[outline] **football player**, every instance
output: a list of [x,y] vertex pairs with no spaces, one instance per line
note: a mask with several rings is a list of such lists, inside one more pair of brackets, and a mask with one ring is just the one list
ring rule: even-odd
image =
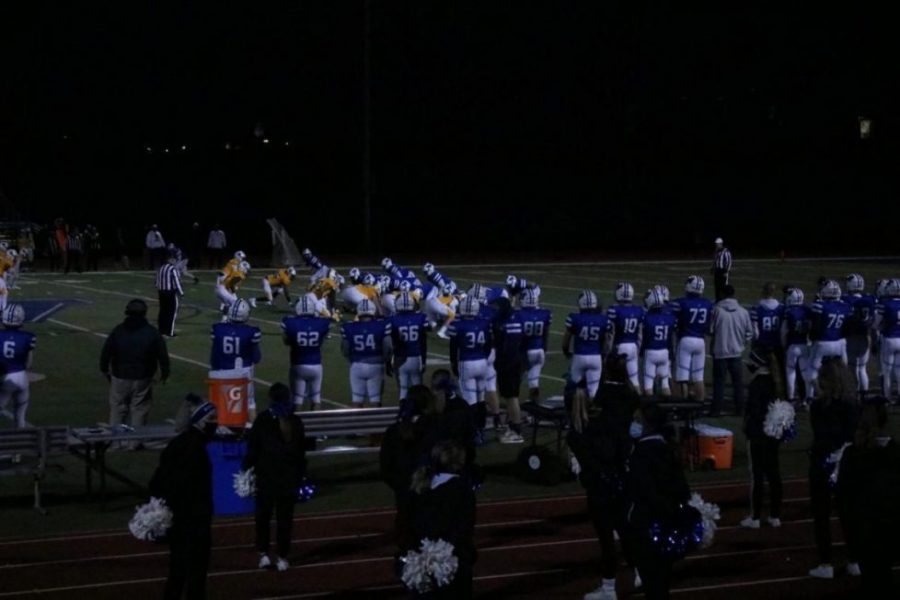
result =
[[685,296],[672,302],[671,308],[678,321],[677,333],[678,337],[676,367],[676,380],[680,385],[682,397],[687,398],[689,381],[693,389],[694,400],[702,402],[705,398],[704,373],[706,357],[706,347],[705,336],[709,334],[713,303],[702,296],[705,286],[703,278],[697,275],[692,275],[687,278],[685,285]]
[[760,356],[772,355],[776,365],[784,363],[784,349],[781,342],[781,328],[784,317],[785,307],[775,298],[776,288],[775,283],[767,282],[762,288],[760,301],[756,305],[751,307],[749,311],[754,333],[753,350]]
[[230,275],[235,271],[236,271],[242,262],[246,262],[247,257],[245,253],[239,250],[234,254],[233,258],[228,261],[221,271],[226,277]]
[[301,253],[301,256],[306,264],[309,266],[313,273],[310,277],[310,285],[315,284],[320,279],[327,277],[330,270],[328,266],[324,264],[318,256],[314,255],[309,248],[305,248]]
[[632,284],[625,282],[618,282],[614,294],[616,302],[607,309],[607,314],[613,333],[613,348],[616,353],[625,355],[627,372],[630,381],[635,391],[639,393],[641,388],[639,379],[638,358],[638,352],[642,334],[641,330],[644,314],[643,308],[633,304],[634,290]]
[[[577,383],[584,379],[590,399],[595,397],[601,380],[603,357],[608,351],[611,340],[611,328],[608,318],[601,311],[596,294],[590,290],[582,290],[577,299],[578,313],[571,313],[566,320],[566,329],[562,343],[562,352],[571,362],[569,371],[571,380]],[[571,347],[574,339],[574,348]]]
[[373,302],[366,298],[359,302],[357,308],[358,321],[343,323],[342,328],[342,353],[350,362],[350,380],[353,405],[361,406],[367,397],[371,405],[380,406],[385,370],[391,375],[392,369],[390,358],[392,353],[391,326],[388,321],[375,318],[377,310]]
[[16,249],[8,249],[6,252],[6,259],[10,264],[4,275],[7,287],[10,290],[20,289],[17,283],[19,275],[22,257]]
[[536,402],[540,396],[540,378],[542,369],[545,363],[548,340],[552,318],[551,311],[539,307],[539,297],[531,290],[525,290],[521,295],[519,303],[521,307],[520,314],[524,334],[526,338],[527,376],[530,400]]
[[647,291],[644,300],[644,305],[647,311],[643,318],[641,350],[643,354],[643,390],[645,395],[653,395],[655,382],[659,381],[661,396],[671,396],[670,380],[671,376],[671,357],[674,352],[674,337],[677,324],[677,318],[666,309],[665,298],[657,287]]
[[422,375],[425,369],[427,360],[427,332],[430,328],[425,315],[420,312],[416,312],[416,301],[410,293],[403,291],[397,297],[395,303],[396,313],[388,319],[392,331],[394,354],[394,371],[397,378],[401,402],[406,398],[409,388],[422,383]]
[[255,390],[253,379],[254,375],[254,366],[260,362],[261,358],[260,344],[261,340],[261,332],[259,328],[247,324],[251,311],[250,303],[238,298],[227,309],[225,322],[213,324],[211,334],[212,343],[209,379],[231,379],[235,378],[248,380],[248,403],[249,421],[252,422],[256,415]]
[[256,302],[264,301],[269,305],[273,304],[274,298],[283,293],[289,306],[292,304],[289,291],[289,286],[296,276],[296,271],[294,267],[290,266],[278,270],[276,273],[268,275],[262,278],[261,283],[265,295],[256,298]]
[[36,339],[34,334],[21,329],[25,319],[25,311],[23,305],[12,303],[3,309],[2,318],[4,330],[0,332],[0,344],[3,350],[0,362],[3,374],[0,389],[0,413],[13,419],[17,428],[24,428],[28,426],[26,418],[30,397],[29,390],[30,386],[27,371],[32,365]]
[[867,367],[870,355],[870,332],[874,319],[876,299],[873,295],[864,293],[865,283],[862,276],[854,273],[847,276],[845,281],[847,292],[841,299],[853,308],[847,328],[847,353],[850,366],[854,368],[857,382],[857,388],[861,396],[865,396],[869,388],[869,379]]
[[[456,310],[460,301],[457,287],[455,283],[451,281],[441,288],[440,292],[434,291],[431,296],[426,298],[425,307],[425,313],[428,318],[432,328],[437,328],[437,335],[443,339],[449,339],[448,328],[454,319],[456,314]],[[438,323],[442,324],[438,328]]]
[[798,400],[797,393],[797,377],[798,373],[804,378],[807,371],[808,351],[809,342],[808,337],[810,322],[810,316],[808,308],[804,303],[804,294],[800,288],[789,287],[785,299],[785,308],[781,331],[781,340],[782,346],[785,350],[785,368],[786,392],[788,400],[793,401]]
[[892,383],[896,383],[900,391],[900,279],[889,279],[882,285],[882,296],[877,303],[873,327],[881,339],[880,354],[883,394],[887,398],[892,398]]
[[246,277],[250,270],[250,264],[243,260],[236,268],[220,272],[217,278],[215,289],[216,296],[221,302],[220,308],[223,312],[223,322],[227,320],[227,314],[228,310],[238,299],[237,292],[241,284]]
[[813,303],[810,309],[811,320],[810,335],[814,341],[811,350],[810,359],[807,364],[807,398],[812,399],[814,395],[814,389],[823,360],[828,357],[839,357],[842,363],[847,366],[848,362],[846,336],[845,332],[848,325],[852,311],[850,305],[841,300],[842,293],[839,283],[834,280],[826,280],[819,292],[820,299]]
[[376,311],[375,314],[380,314],[380,297],[379,290],[375,276],[369,273],[365,273],[361,278],[360,283],[345,287],[341,292],[341,298],[348,309],[358,313],[358,308],[363,300],[368,300]]
[[330,323],[329,319],[318,316],[317,299],[311,293],[300,297],[295,306],[296,316],[286,317],[282,320],[283,341],[290,349],[290,378],[295,408],[301,410],[306,399],[310,400],[310,410],[319,409],[321,402],[321,388],[323,373],[321,347],[328,335]]
[[335,321],[341,321],[341,313],[338,307],[337,301],[341,288],[344,283],[344,278],[333,269],[329,269],[325,276],[318,279],[309,286],[309,291],[316,299],[316,309],[319,316],[333,319]]
[[539,298],[541,292],[540,288],[536,283],[528,281],[511,274],[507,276],[505,288],[507,292],[508,297],[515,300],[520,299],[522,293],[526,290],[530,290]]
[[0,247],[0,311],[3,311],[7,306],[9,290],[7,282],[7,279],[14,265],[13,261],[9,256],[8,251],[4,248]]
[[423,270],[426,276],[426,280],[439,290],[452,281],[449,277],[447,277],[438,271],[432,263],[424,263]]
[[480,431],[484,427],[486,416],[486,410],[483,402],[487,372],[487,357],[493,344],[490,323],[478,316],[480,308],[478,300],[468,295],[460,305],[460,318],[449,325],[447,332],[450,340],[450,359],[452,372],[458,377],[461,395],[470,407],[475,407],[476,424]]

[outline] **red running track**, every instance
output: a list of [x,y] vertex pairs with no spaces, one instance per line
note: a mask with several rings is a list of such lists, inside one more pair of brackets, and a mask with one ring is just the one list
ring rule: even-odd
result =
[[[393,514],[392,508],[302,516],[295,519],[293,565],[286,573],[257,570],[251,519],[218,520],[214,526],[209,585],[210,598],[314,598],[331,597],[402,598],[406,596],[392,575],[393,548],[390,536]],[[805,575],[815,559],[805,480],[786,482],[782,529],[742,530],[737,523],[746,515],[748,486],[739,482],[697,487],[707,500],[717,502],[723,511],[714,546],[691,556],[676,565],[672,590],[675,597],[720,599],[755,598],[844,598],[852,596],[860,582],[843,574],[832,581],[813,580]],[[493,598],[579,598],[599,584],[599,548],[585,512],[583,495],[483,503],[478,506],[476,588],[478,594]],[[157,598],[161,596],[167,569],[167,547],[133,540],[124,525],[121,531],[104,531],[32,539],[0,540],[0,599],[9,598]],[[618,584],[620,598],[643,597],[631,590],[631,573],[622,566]],[[835,519],[836,565],[843,565],[840,532]]]

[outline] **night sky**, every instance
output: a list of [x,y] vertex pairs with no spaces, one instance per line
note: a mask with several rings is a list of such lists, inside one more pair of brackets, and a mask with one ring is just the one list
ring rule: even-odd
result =
[[[551,256],[578,253],[708,252],[710,238],[721,234],[735,247],[758,253],[869,250],[897,253],[889,239],[897,196],[897,70],[890,57],[900,55],[891,21],[873,1],[842,8],[722,3],[687,10],[682,3],[610,2],[398,2],[370,1],[370,115],[374,250],[421,256],[426,251],[532,251]],[[244,3],[239,9],[160,6],[156,3],[125,3],[117,8],[43,4],[4,17],[3,74],[0,90],[0,190],[27,217],[41,223],[61,215],[74,222],[123,223],[137,231],[153,221],[175,233],[192,222],[220,221],[244,244],[265,242],[265,217],[274,216],[285,224],[300,244],[340,253],[363,252],[365,3],[335,2]],[[860,140],[859,116],[872,119],[872,138]]]

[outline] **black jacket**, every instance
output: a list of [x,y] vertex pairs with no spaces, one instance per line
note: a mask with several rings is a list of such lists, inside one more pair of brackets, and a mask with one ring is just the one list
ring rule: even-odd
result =
[[300,417],[292,414],[288,417],[291,427],[291,441],[286,441],[280,427],[279,419],[267,410],[258,415],[247,437],[248,451],[241,466],[245,470],[255,466],[256,486],[261,492],[274,495],[293,494],[297,492],[306,473],[306,446],[304,425]]
[[430,489],[421,494],[415,496],[413,506],[415,534],[418,540],[426,538],[435,539],[444,539],[455,546],[455,553],[462,563],[474,564],[476,556],[474,541],[474,534],[476,511],[475,493],[463,477],[455,477],[434,489]]
[[769,404],[776,399],[776,393],[774,381],[771,374],[760,373],[756,375],[749,385],[743,425],[743,430],[748,440],[760,440],[768,437],[764,432],[764,424]]
[[854,445],[845,450],[840,464],[836,492],[841,521],[851,529],[861,548],[890,548],[891,560],[898,557],[898,541],[900,534],[900,511],[900,446],[892,439],[885,446],[872,449],[862,449]]
[[690,499],[690,491],[682,469],[673,450],[666,441],[657,436],[650,436],[635,443],[634,450],[628,462],[628,472],[626,482],[626,492],[630,505],[628,520],[632,528],[639,532],[645,531],[653,522],[669,522],[675,515],[679,505]]
[[164,339],[156,328],[149,324],[145,317],[127,316],[123,322],[115,327],[105,342],[101,352],[100,369],[103,374],[111,374],[117,378],[130,380],[149,379],[155,375],[158,363],[162,379],[167,379],[170,371],[169,357]]
[[161,454],[159,465],[151,479],[149,489],[151,496],[163,498],[174,514],[174,526],[194,528],[209,527],[213,515],[212,467],[207,451],[208,436],[194,427],[190,428],[172,439]]
[[851,401],[829,400],[817,398],[813,402],[810,409],[810,417],[813,434],[813,440],[810,452],[813,464],[817,465],[826,459],[829,454],[838,449],[844,444],[852,441],[856,428],[858,416],[858,409]]

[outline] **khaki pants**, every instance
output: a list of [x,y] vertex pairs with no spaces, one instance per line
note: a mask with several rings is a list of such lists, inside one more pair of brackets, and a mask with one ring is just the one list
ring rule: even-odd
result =
[[109,395],[110,413],[109,424],[112,426],[126,423],[126,419],[130,412],[130,425],[134,427],[146,425],[152,400],[152,378],[138,380],[120,379],[112,376]]

